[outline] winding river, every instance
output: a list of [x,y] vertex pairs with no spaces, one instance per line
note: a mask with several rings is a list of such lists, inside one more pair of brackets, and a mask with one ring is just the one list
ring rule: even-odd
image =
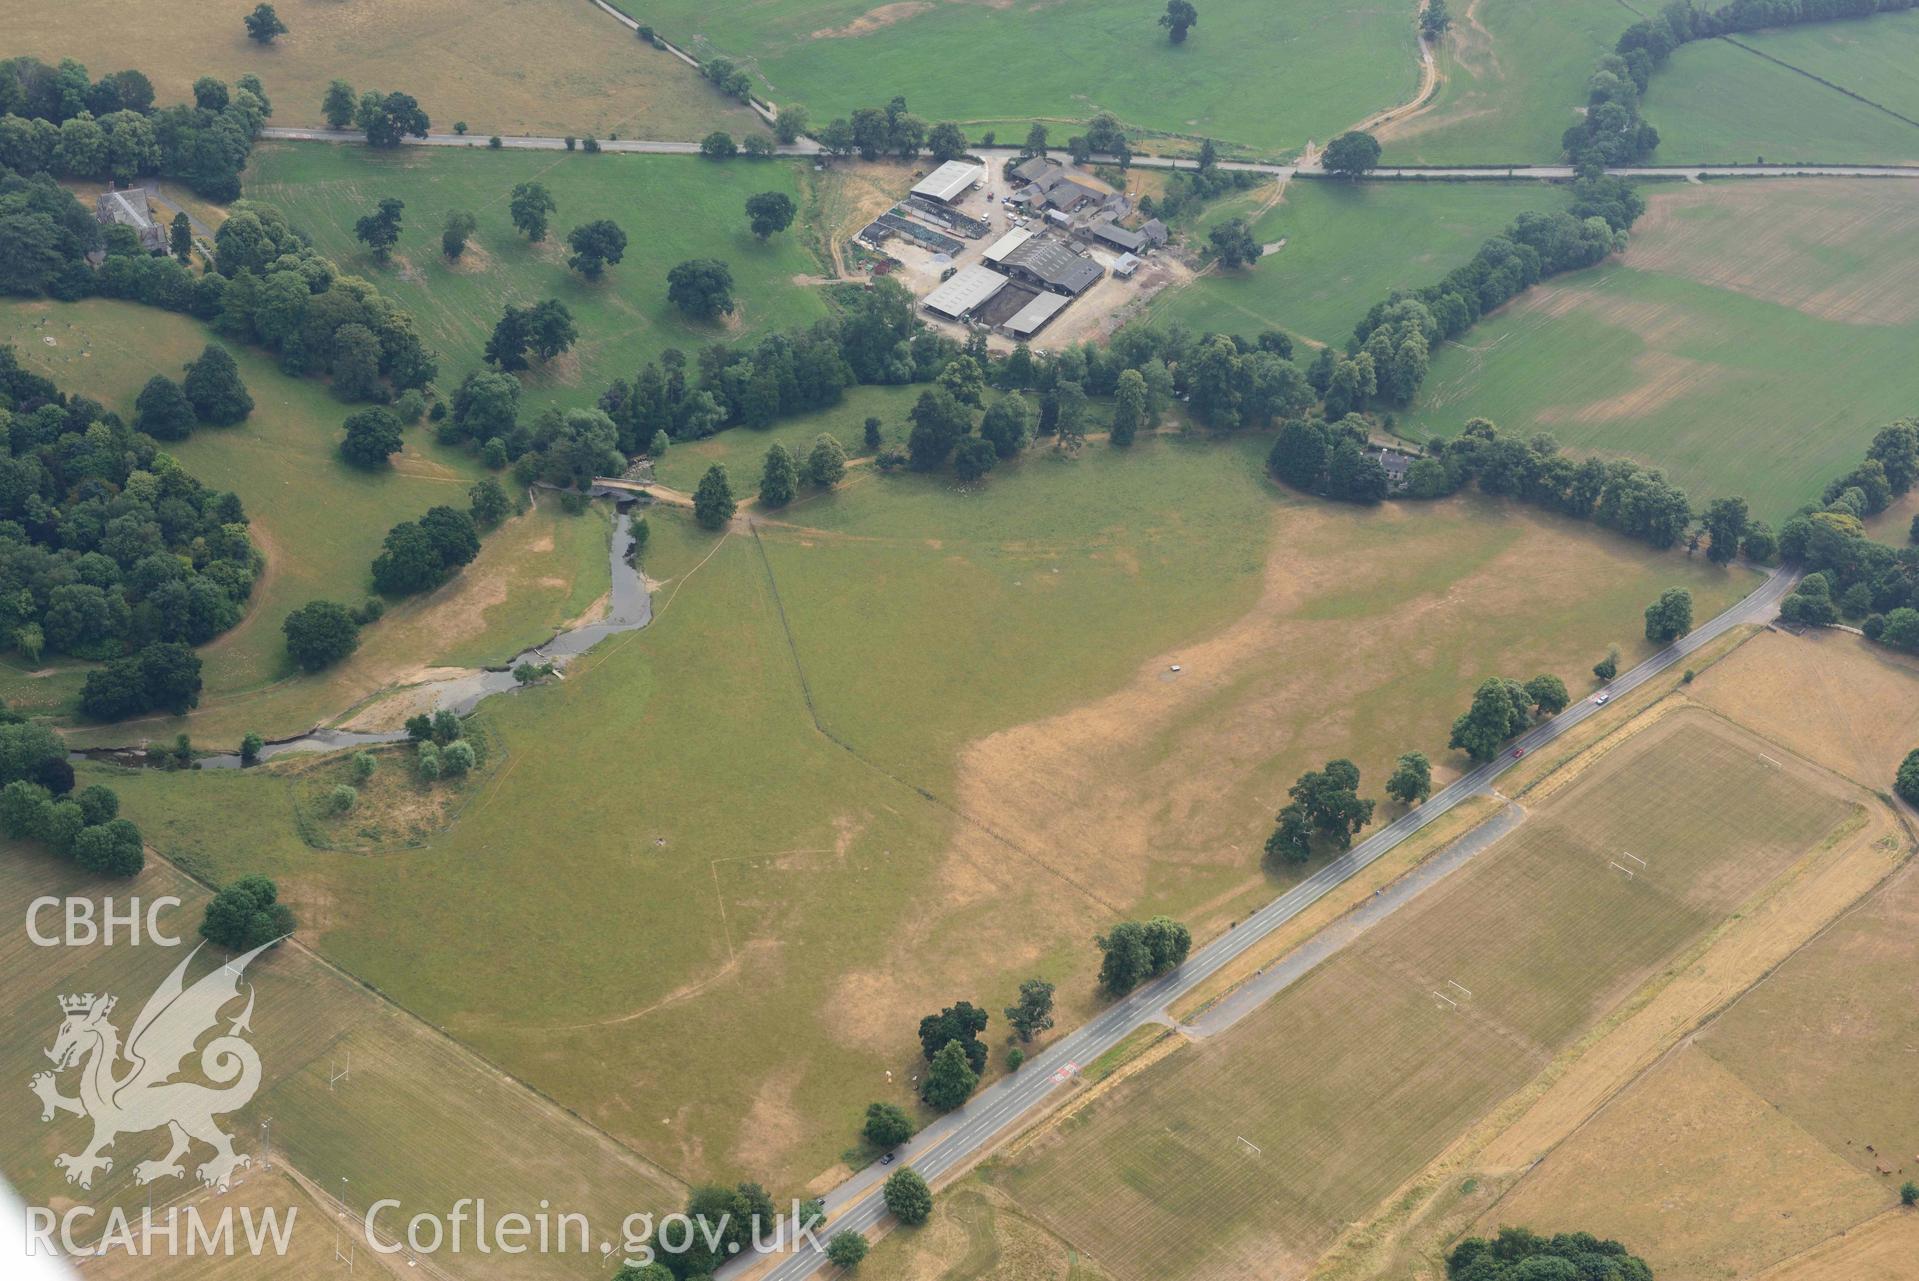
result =
[[[515,693],[522,688],[511,672],[522,663],[553,663],[563,670],[567,663],[611,636],[645,627],[652,619],[651,601],[642,571],[632,558],[631,504],[623,504],[617,514],[609,543],[610,603],[604,618],[562,631],[549,640],[518,653],[503,666],[474,669],[428,683],[422,689],[432,700],[421,705],[429,713],[448,709],[461,716],[469,715],[487,698]],[[263,760],[290,754],[405,741],[406,731],[359,731],[321,727],[292,738],[266,743],[259,756]],[[70,756],[136,765],[149,762],[145,750],[121,748],[77,750]],[[242,767],[238,751],[200,756],[195,762],[202,768],[229,769]]]

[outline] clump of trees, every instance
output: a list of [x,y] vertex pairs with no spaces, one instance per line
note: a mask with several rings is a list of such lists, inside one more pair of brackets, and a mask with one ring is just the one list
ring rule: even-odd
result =
[[1338,759],[1327,762],[1323,770],[1305,772],[1289,790],[1290,802],[1278,813],[1275,830],[1265,844],[1267,858],[1297,864],[1310,860],[1316,843],[1328,844],[1341,851],[1351,848],[1352,838],[1370,822],[1376,802],[1359,797],[1360,771],[1350,760]]
[[384,538],[382,552],[372,561],[371,572],[375,588],[386,596],[406,596],[435,588],[477,556],[480,543],[477,529],[470,513],[438,504],[416,521],[404,521],[394,526]]
[[405,727],[409,740],[415,747],[414,774],[421,782],[430,784],[439,780],[465,777],[482,762],[482,749],[478,741],[467,737],[464,724],[457,714],[447,709],[441,709],[429,715],[423,713],[407,719]]
[[402,426],[398,417],[390,410],[382,406],[373,406],[350,415],[343,423],[344,433],[340,448],[342,456],[349,462],[362,468],[375,468],[389,465],[391,457],[403,448]]
[[199,933],[208,941],[235,952],[244,952],[291,936],[296,924],[291,908],[279,901],[276,883],[264,876],[243,876],[217,892],[207,904]]
[[1191,932],[1182,924],[1166,916],[1156,916],[1145,922],[1124,921],[1094,939],[1102,954],[1099,981],[1101,989],[1110,996],[1120,996],[1132,990],[1145,980],[1169,972],[1185,960],[1191,949]]
[[727,264],[715,259],[697,259],[680,262],[668,272],[668,300],[688,316],[701,321],[712,321],[723,315],[732,314],[735,305],[732,297],[733,279]]
[[316,600],[290,612],[282,624],[288,653],[299,667],[308,672],[319,671],[347,657],[357,649],[360,623],[351,610],[332,601]]
[[45,726],[27,723],[19,714],[0,707],[0,833],[14,840],[38,841],[87,870],[101,875],[125,878],[136,875],[144,865],[143,843],[138,827],[118,816],[119,798],[110,788],[95,783],[75,792],[73,773],[60,738]]
[[159,176],[179,180],[206,198],[224,203],[235,199],[254,138],[271,113],[271,105],[257,76],[244,76],[232,87],[211,76],[202,77],[193,85],[193,103],[156,109],[153,83],[138,70],[117,71],[93,82],[83,64],[65,58],[54,68],[30,56],[0,60],[0,166],[22,175],[48,173],[57,177],[131,185],[143,176]]
[[577,326],[569,309],[557,299],[549,299],[527,306],[507,305],[483,349],[483,359],[503,372],[516,372],[530,368],[529,354],[545,363],[571,349],[578,336]]
[[1448,746],[1465,751],[1477,763],[1493,759],[1505,743],[1531,725],[1536,714],[1553,715],[1567,707],[1570,696],[1561,678],[1544,673],[1524,683],[1509,678],[1493,677],[1481,683],[1468,710],[1455,720]]
[[1896,771],[1894,789],[1897,794],[1911,804],[1919,807],[1919,749],[1915,749],[1907,754]]
[[[187,647],[208,641],[238,622],[263,562],[247,533],[247,517],[238,497],[205,486],[143,435],[91,400],[64,395],[52,382],[22,369],[12,347],[0,347],[0,430],[11,447],[0,463],[0,643],[36,663],[48,652],[107,662],[82,688],[82,711],[97,719],[115,719],[157,707],[186,709],[198,698],[198,661]],[[176,422],[186,395],[167,393],[167,419]],[[156,397],[143,392],[152,414]],[[190,378],[201,392],[208,380]],[[170,646],[142,659],[147,649]]]
[[1615,1241],[1600,1239],[1588,1233],[1559,1233],[1547,1239],[1524,1228],[1507,1227],[1492,1240],[1471,1236],[1457,1245],[1447,1257],[1447,1281],[1543,1281],[1547,1278],[1577,1278],[1581,1281],[1653,1281],[1650,1266]]
[[988,1050],[978,1036],[988,1024],[988,1013],[967,1002],[961,1001],[921,1020],[918,1035],[929,1068],[921,1084],[921,1098],[939,1111],[950,1111],[964,1103],[977,1085],[986,1063]]

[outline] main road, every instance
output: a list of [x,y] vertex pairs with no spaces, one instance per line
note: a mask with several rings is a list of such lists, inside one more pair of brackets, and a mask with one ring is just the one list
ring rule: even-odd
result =
[[[1772,177],[1919,178],[1919,166],[1802,164],[1798,165],[1650,165],[1614,167],[1606,172],[1619,176],[1668,179]],[[1566,180],[1577,176],[1571,165],[1522,165],[1462,167],[1383,167],[1369,172],[1368,180],[1498,180],[1521,179]],[[596,143],[603,152],[630,154],[698,155],[701,145],[695,142],[599,139]],[[258,135],[268,140],[366,144],[363,132],[314,128],[266,127]],[[1287,165],[1245,161],[1219,161],[1221,169],[1263,173],[1279,177],[1326,177],[1324,169],[1316,164]],[[470,134],[433,133],[404,139],[407,146],[490,148],[490,140]],[[500,149],[554,151],[569,150],[567,138],[539,136],[501,136]],[[1130,159],[1134,167],[1173,169],[1194,167],[1194,160],[1137,154]],[[819,158],[825,153],[811,138],[774,148],[778,155]],[[1017,148],[977,148],[969,152],[993,164],[1021,155]]]
[[[912,1167],[930,1182],[976,1157],[1041,1111],[1054,1091],[1136,1028],[1166,1019],[1169,1007],[1358,872],[1461,803],[1485,792],[1515,760],[1514,751],[1536,752],[1603,710],[1584,699],[1513,740],[1495,760],[1479,765],[1349,851],[1336,858],[1195,953],[1179,968],[1128,995],[947,1115],[930,1124],[899,1151],[896,1163],[868,1166],[825,1196],[830,1232],[871,1229],[887,1215],[879,1186],[896,1168]],[[1618,677],[1608,687],[1615,697],[1630,693],[1736,626],[1770,621],[1800,575],[1782,567],[1738,603]],[[786,1255],[765,1274],[764,1281],[800,1281],[826,1266],[823,1253],[807,1248]],[[767,1260],[742,1257],[721,1271],[729,1277]]]

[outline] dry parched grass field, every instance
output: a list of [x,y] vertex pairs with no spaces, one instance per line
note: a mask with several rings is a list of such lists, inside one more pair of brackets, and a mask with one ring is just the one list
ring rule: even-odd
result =
[[1477,863],[1402,911],[1230,1032],[1183,1050],[1062,1123],[994,1179],[1023,1205],[1122,1277],[1260,1277],[1300,1275],[1342,1225],[1360,1217],[1502,1097],[1516,1089],[1679,950],[1724,918],[1838,824],[1852,807],[1809,771],[1781,772],[1762,759],[1757,741],[1704,715],[1672,715],[1596,762]]
[[34,7],[31,20],[9,23],[7,54],[32,54],[51,64],[69,56],[83,63],[94,77],[127,67],[141,70],[153,80],[161,104],[190,100],[193,80],[207,74],[232,82],[245,73],[259,76],[272,102],[275,126],[322,126],[321,101],[330,80],[344,78],[358,90],[404,91],[417,98],[440,133],[463,119],[481,142],[491,133],[695,140],[718,127],[740,136],[759,125],[751,111],[719,93],[676,57],[641,44],[628,29],[582,0],[409,0],[404,5],[372,0],[278,0],[274,8],[290,30],[265,49],[248,39],[241,21],[246,5],[211,5],[195,0],[145,0],[134,20],[126,6],[105,0],[71,0]]
[[[683,1197],[676,1182],[296,945],[258,959],[246,972],[256,995],[250,1039],[262,1058],[263,1084],[249,1105],[221,1121],[238,1151],[257,1157],[243,1192],[251,1200],[264,1173],[258,1164],[261,1123],[268,1117],[274,1164],[291,1164],[327,1197],[338,1197],[344,1176],[350,1205],[360,1213],[375,1199],[402,1200],[402,1218],[425,1209],[443,1215],[459,1197],[484,1196],[501,1209],[535,1213],[542,1198],[589,1215],[597,1231],[614,1231],[629,1211],[665,1212]],[[83,1193],[65,1183],[52,1157],[84,1145],[87,1123],[66,1115],[46,1125],[24,1083],[47,1064],[40,1050],[52,1044],[62,1018],[55,998],[68,993],[109,992],[120,998],[114,1018],[124,1035],[147,997],[189,950],[208,894],[168,865],[153,862],[133,885],[102,883],[37,851],[7,843],[0,865],[0,911],[17,924],[38,895],[106,898],[178,896],[183,905],[160,915],[161,928],[188,941],[186,946],[35,947],[22,927],[0,934],[0,962],[12,1035],[0,1049],[0,1071],[20,1086],[10,1093],[0,1160],[23,1199],[58,1208],[80,1198],[99,1208],[144,1206],[150,1189],[134,1186],[135,1164],[165,1151],[165,1133],[125,1134],[112,1147],[113,1167]],[[461,1276],[575,1278],[598,1262],[555,1254],[508,1258],[468,1254],[458,1261]],[[276,1195],[273,1205],[301,1204],[292,1257],[331,1257],[332,1210]],[[190,1178],[151,1184],[153,1206],[197,1190]],[[219,963],[211,947],[195,960],[189,983]],[[59,931],[51,912],[42,918],[42,930]],[[310,919],[320,905],[302,902],[299,911]]]

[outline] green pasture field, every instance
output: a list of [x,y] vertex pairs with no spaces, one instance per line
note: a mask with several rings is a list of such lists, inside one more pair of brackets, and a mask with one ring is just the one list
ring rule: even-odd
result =
[[1368,308],[1397,288],[1415,288],[1431,283],[1470,258],[1486,238],[1499,232],[1521,211],[1563,209],[1565,195],[1540,182],[1359,183],[1296,180],[1288,184],[1281,202],[1262,213],[1270,189],[1249,192],[1209,207],[1202,232],[1228,217],[1253,217],[1253,237],[1263,244],[1286,242],[1249,269],[1212,272],[1157,298],[1150,314],[1157,323],[1179,322],[1195,330],[1253,335],[1273,327],[1310,342],[1342,347]]
[[[387,470],[353,468],[338,457],[339,426],[350,411],[314,380],[288,378],[258,349],[227,344],[257,405],[240,427],[203,429],[168,450],[210,485],[240,494],[268,564],[241,623],[201,649],[205,687],[200,707],[187,718],[157,717],[79,730],[79,742],[119,744],[189,732],[205,746],[232,748],[247,729],[278,737],[319,724],[381,686],[430,666],[477,665],[502,661],[580,615],[608,588],[607,519],[602,511],[570,518],[549,499],[485,536],[480,558],[443,589],[390,607],[352,658],[320,675],[302,675],[286,656],[281,624],[289,612],[318,597],[354,604],[372,592],[368,569],[388,528],[437,504],[466,507],[468,487],[483,471],[465,452],[438,447],[425,424],[408,429],[406,449]],[[130,420],[138,389],[157,371],[174,376],[213,339],[210,329],[190,318],[124,302],[93,300],[73,304],[11,302],[0,307],[0,342],[12,342],[24,363],[74,392],[87,393]],[[13,658],[0,668],[0,697],[25,710],[56,713],[78,692],[86,666],[56,662],[32,675]]]
[[726,467],[736,497],[743,500],[756,492],[766,451],[776,442],[784,445],[800,463],[821,433],[836,437],[850,460],[872,456],[864,443],[864,422],[868,416],[881,418],[883,441],[902,446],[912,426],[906,417],[925,387],[858,386],[847,389],[841,405],[782,420],[766,429],[733,428],[703,440],[675,443],[655,464],[655,478],[668,487],[691,493],[707,469],[716,462]]
[[[383,153],[363,147],[286,143],[260,146],[247,178],[247,196],[276,206],[345,270],[371,279],[412,315],[423,339],[440,354],[440,386],[448,392],[481,361],[481,349],[504,308],[557,297],[571,309],[581,337],[572,352],[525,376],[525,406],[590,404],[613,378],[629,376],[667,346],[693,353],[711,342],[742,340],[810,322],[827,313],[820,291],[793,283],[820,270],[799,223],[762,246],[745,227],[744,201],[760,191],[782,191],[804,206],[797,163],[784,161],[714,163],[697,157],[408,148]],[[666,275],[675,264],[696,257],[727,261],[735,278],[736,316],[720,326],[691,323],[666,301]],[[565,236],[574,225],[611,218],[629,237],[624,259],[593,284],[567,268]],[[387,266],[377,265],[352,235],[355,220],[390,195],[406,202],[402,238]],[[544,183],[558,204],[546,240],[535,246],[513,228],[508,211],[509,191],[524,180]],[[464,257],[452,264],[440,250],[445,217],[454,210],[474,213],[480,226]]]
[[[248,967],[255,996],[250,1038],[262,1062],[263,1086],[248,1105],[220,1121],[239,1152],[255,1155],[256,1166],[241,1177],[257,1178],[261,1125],[270,1117],[270,1151],[275,1164],[290,1163],[331,1196],[345,1192],[357,1213],[381,1197],[399,1199],[404,1217],[425,1209],[443,1215],[459,1197],[484,1196],[499,1210],[537,1211],[541,1198],[589,1214],[598,1232],[614,1231],[627,1212],[673,1208],[684,1192],[668,1177],[296,945],[279,948]],[[163,1154],[164,1134],[123,1134],[112,1147],[113,1167],[83,1193],[66,1184],[52,1157],[81,1150],[87,1124],[68,1115],[43,1125],[25,1089],[60,1027],[59,995],[107,991],[119,999],[112,1019],[124,1037],[148,995],[191,948],[208,891],[169,866],[152,862],[134,883],[104,882],[34,849],[7,842],[0,868],[0,902],[16,925],[0,942],[13,1033],[0,1055],[23,1095],[0,1148],[0,1165],[25,1200],[47,1206],[79,1195],[96,1207],[123,1206],[137,1214],[150,1192],[133,1184],[136,1161]],[[177,949],[146,943],[39,948],[23,928],[29,900],[41,895],[91,898],[98,913],[109,895],[123,912],[129,897],[177,896],[183,905],[160,911],[160,927],[185,942]],[[285,840],[284,790],[263,776],[237,792],[261,804],[229,811],[227,821],[266,845]],[[483,1276],[578,1277],[582,1260],[553,1254],[511,1258],[462,1254],[461,1269]],[[83,766],[82,783],[101,781],[122,790],[128,815],[150,825],[167,802],[123,771]],[[332,1215],[300,1214],[294,1232],[333,1239]],[[156,1213],[166,1198],[193,1190],[191,1165],[186,1180],[161,1180],[150,1188]],[[211,948],[192,963],[189,984],[218,963]],[[324,904],[300,902],[303,928],[325,916]],[[41,930],[59,934],[58,911],[41,914]],[[60,1082],[64,1093],[75,1091],[71,1073]],[[379,1225],[391,1234],[395,1221],[383,1215]],[[205,1161],[209,1150],[198,1148],[190,1162]]]
[[1130,126],[1157,133],[1210,136],[1267,155],[1326,139],[1382,108],[1410,98],[1418,81],[1412,11],[1391,0],[1306,0],[1282,7],[1258,0],[1218,0],[1206,6],[1184,46],[1173,46],[1157,23],[1160,7],[1110,0],[1071,0],[1012,11],[991,5],[921,2],[873,7],[867,0],[798,0],[788,4],[715,7],[690,0],[663,0],[658,4],[621,6],[700,56],[726,55],[754,70],[772,101],[804,103],[817,122],[905,94],[913,111],[930,122],[949,119],[996,130],[1002,141],[1017,142],[1007,121],[1084,121],[1105,110]]
[[[1469,502],[1363,511],[1280,494],[1261,477],[1264,442],[1146,437],[1130,452],[1094,445],[1072,463],[1042,451],[968,489],[936,477],[871,475],[720,538],[657,508],[644,568],[656,586],[656,623],[606,643],[555,684],[488,705],[489,735],[508,755],[450,831],[399,857],[349,858],[307,850],[264,808],[280,785],[252,774],[146,775],[124,785],[155,845],[218,878],[261,869],[323,909],[310,936],[330,958],[684,1178],[756,1176],[780,1193],[815,1177],[852,1143],[859,1113],[875,1097],[909,1102],[918,1017],[963,996],[997,1011],[1034,972],[1059,981],[1063,1026],[1093,1009],[1091,934],[1124,912],[1175,911],[1205,936],[1276,891],[1257,855],[1283,787],[1306,766],[1351,755],[1375,784],[1395,755],[1417,744],[1442,761],[1446,724],[1490,671],[1580,673],[1615,639],[1637,654],[1638,611],[1668,583],[1691,586],[1703,617],[1723,607],[1753,580],[1492,504]],[[271,841],[242,836],[241,812],[282,826]]]
[[1577,109],[1585,103],[1585,82],[1598,58],[1613,48],[1619,34],[1635,20],[1633,12],[1612,0],[1480,0],[1450,6],[1454,25],[1441,45],[1440,64],[1444,79],[1429,107],[1385,128],[1380,135],[1387,164],[1547,164],[1561,158],[1560,135],[1577,121]]
[[331,79],[344,78],[359,90],[402,91],[415,95],[440,133],[463,119],[481,140],[493,133],[693,140],[718,127],[740,134],[758,125],[750,110],[717,92],[679,59],[643,45],[615,19],[581,0],[415,0],[396,6],[373,0],[279,0],[275,9],[290,31],[264,49],[247,38],[241,20],[247,7],[211,6],[191,0],[156,0],[141,7],[142,22],[130,26],[124,6],[105,0],[74,0],[10,24],[7,53],[36,55],[52,65],[69,56],[83,62],[95,77],[126,67],[150,76],[162,104],[191,100],[192,81],[209,73],[230,83],[247,74],[259,76],[272,102],[276,126],[320,126],[322,98]]
[[1325,1243],[1443,1149],[1459,1130],[1534,1074],[1664,963],[1798,860],[1849,813],[1849,804],[1810,773],[1782,774],[1759,757],[1760,744],[1703,715],[1679,714],[1608,754],[1481,859],[1377,927],[1230,1031],[1182,1049],[1088,1106],[986,1178],[1121,1278],[1269,1276],[1273,1258],[1310,1261]]
[[[1833,89],[1835,84],[1912,119],[1919,119],[1919,97],[1910,68],[1919,57],[1919,13],[1908,12],[1863,20],[1817,24],[1735,37],[1750,50],[1725,40],[1695,42],[1679,48],[1652,80],[1642,110],[1661,133],[1656,163],[1756,162],[1919,163],[1919,126]],[[1754,48],[1791,65],[1785,67],[1754,54]]]
[[1741,494],[1757,515],[1776,523],[1857,462],[1875,431],[1910,411],[1918,384],[1909,356],[1918,337],[1919,192],[1900,182],[1767,180],[1651,189],[1650,209],[1623,258],[1588,272],[1546,282],[1438,351],[1415,408],[1400,419],[1400,430],[1419,438],[1455,434],[1469,417],[1486,417],[1522,435],[1544,430],[1575,449],[1624,454],[1661,467],[1697,500]]

